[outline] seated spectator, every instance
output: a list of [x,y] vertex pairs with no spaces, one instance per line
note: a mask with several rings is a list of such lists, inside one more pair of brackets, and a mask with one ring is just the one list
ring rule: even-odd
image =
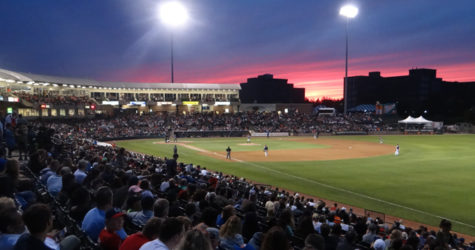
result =
[[233,206],[232,205],[228,205],[224,207],[221,214],[219,214],[216,220],[216,224],[219,229],[227,220],[229,218],[235,214],[235,211]]
[[[18,161],[14,160],[7,160],[4,173],[0,174],[0,196],[4,196],[8,197],[13,198],[18,202],[20,206],[24,209],[36,201],[36,196],[33,192],[29,190],[25,190],[20,192],[17,187],[19,186],[20,178],[20,173]],[[22,178],[23,181],[28,179]]]
[[234,249],[235,246],[240,247],[245,247],[243,238],[241,234],[241,230],[242,226],[241,221],[239,217],[235,215],[232,215],[220,229],[220,246],[221,248],[226,250],[230,250]]
[[51,211],[47,205],[43,204],[34,204],[25,211],[22,216],[25,223],[29,231],[30,232],[21,236],[16,243],[14,249],[19,250],[25,249],[26,250],[32,249],[43,250],[51,250],[44,243],[47,234],[52,228],[53,222],[52,215]]
[[146,224],[146,223],[153,215],[153,210],[154,200],[151,196],[146,196],[141,198],[141,203],[142,211],[135,212],[131,212],[127,213],[127,216],[131,219],[132,223],[141,227]]
[[100,245],[103,250],[118,250],[121,244],[122,244],[122,240],[120,236],[116,232],[123,228],[124,220],[123,216],[126,215],[119,210],[121,209],[116,209],[112,208],[107,211],[105,217],[106,218],[105,223],[105,228],[100,232],[98,241]]
[[175,218],[167,218],[160,227],[160,231],[158,239],[145,243],[139,250],[163,250],[174,249],[180,241],[184,233],[184,229],[183,225],[179,219]]
[[[105,221],[106,211],[112,208],[112,190],[108,187],[102,187],[97,190],[95,197],[96,201],[96,207],[92,208],[85,216],[81,227],[92,240],[97,241],[99,235],[101,231],[105,226]],[[121,239],[124,240],[127,236],[125,232],[122,228],[121,230],[117,232]]]
[[338,250],[352,250],[357,248],[355,245],[357,238],[357,237],[356,233],[352,230],[351,230],[346,233],[344,238],[340,240],[336,248]]
[[86,170],[88,163],[88,162],[84,160],[80,160],[78,163],[78,169],[74,172],[75,180],[78,184],[82,184],[85,178],[87,177]]
[[148,220],[144,227],[142,231],[140,232],[135,233],[126,238],[125,240],[120,247],[120,250],[139,250],[141,246],[150,241],[157,239],[159,237],[161,222],[162,224],[162,220],[158,218],[150,218],[152,219]]
[[315,234],[310,234],[306,237],[305,241],[305,245],[303,249],[304,250],[325,250],[325,241],[323,237],[321,235],[317,234],[313,233]]
[[382,239],[378,239],[373,242],[372,247],[375,250],[382,250],[386,249],[386,247],[385,243]]
[[17,241],[20,237],[25,231],[25,226],[22,219],[21,214],[20,215],[14,206],[9,208],[1,210],[0,215],[0,249],[5,250],[12,250]]
[[160,198],[156,200],[153,206],[154,216],[160,218],[165,219],[168,217],[169,209],[169,201],[166,199]]
[[188,231],[184,236],[178,245],[177,250],[186,250],[190,249],[197,250],[212,250],[212,247],[209,238],[201,231],[197,229],[193,229],[193,230]]
[[273,226],[265,235],[263,241],[259,250],[288,250],[292,249],[286,236],[286,234],[281,227],[277,226]]
[[71,169],[68,167],[62,167],[59,171],[59,173],[54,174],[49,177],[47,181],[47,189],[50,194],[56,197],[61,190],[62,188],[62,180],[63,176],[68,175],[66,174],[71,174]]
[[366,243],[367,245],[371,245],[375,240],[379,238],[379,237],[377,234],[378,227],[376,224],[372,223],[371,223],[368,228],[367,232],[364,236],[363,234],[362,242]]

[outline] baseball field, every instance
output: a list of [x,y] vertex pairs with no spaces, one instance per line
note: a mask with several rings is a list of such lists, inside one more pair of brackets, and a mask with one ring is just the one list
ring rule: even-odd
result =
[[[312,138],[306,137],[252,138],[251,143],[247,143],[245,138],[180,138],[177,144],[179,161],[198,165],[214,170],[243,177],[256,182],[280,187],[294,191],[384,213],[417,222],[437,226],[442,217],[451,220],[455,231],[470,235],[475,235],[475,188],[475,135],[420,135],[418,136],[383,136],[384,143],[380,144],[378,136],[349,136]],[[164,157],[171,157],[175,143],[164,143],[162,139],[148,139],[143,140],[117,141],[117,145],[133,151]],[[228,146],[232,149],[231,160],[226,160],[226,150]],[[400,156],[394,156],[395,144],[400,144]],[[263,149],[266,144],[269,149],[269,156],[265,158]]]

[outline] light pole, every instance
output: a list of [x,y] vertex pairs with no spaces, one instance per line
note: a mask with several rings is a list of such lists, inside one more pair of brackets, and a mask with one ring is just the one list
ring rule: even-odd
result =
[[171,51],[171,83],[174,83],[174,36],[173,31],[178,28],[184,25],[188,19],[188,12],[184,5],[179,2],[175,1],[169,1],[171,2],[166,2],[160,5],[159,12],[159,17],[166,26],[171,29],[171,43],[170,47]]
[[346,5],[342,7],[341,6],[339,13],[341,15],[346,17],[346,24],[345,28],[346,38],[346,42],[345,63],[345,69],[344,88],[344,114],[347,114],[348,104],[348,29],[349,19],[352,18],[356,17],[358,13],[358,8],[352,5]]

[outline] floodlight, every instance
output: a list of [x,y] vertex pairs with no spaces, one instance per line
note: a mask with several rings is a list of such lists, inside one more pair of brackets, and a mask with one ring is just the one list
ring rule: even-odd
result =
[[162,22],[166,25],[170,27],[176,27],[183,26],[186,22],[188,19],[188,12],[184,5],[179,2],[175,1],[172,1],[161,4],[159,10],[159,16]]
[[353,18],[357,16],[358,12],[358,8],[352,5],[344,5],[346,6],[341,7],[339,14],[348,18]]

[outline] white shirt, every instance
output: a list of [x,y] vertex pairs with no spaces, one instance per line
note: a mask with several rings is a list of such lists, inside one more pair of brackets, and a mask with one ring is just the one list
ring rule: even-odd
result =
[[162,242],[158,239],[155,239],[157,240],[150,241],[146,243],[140,247],[140,250],[169,250],[169,248]]

